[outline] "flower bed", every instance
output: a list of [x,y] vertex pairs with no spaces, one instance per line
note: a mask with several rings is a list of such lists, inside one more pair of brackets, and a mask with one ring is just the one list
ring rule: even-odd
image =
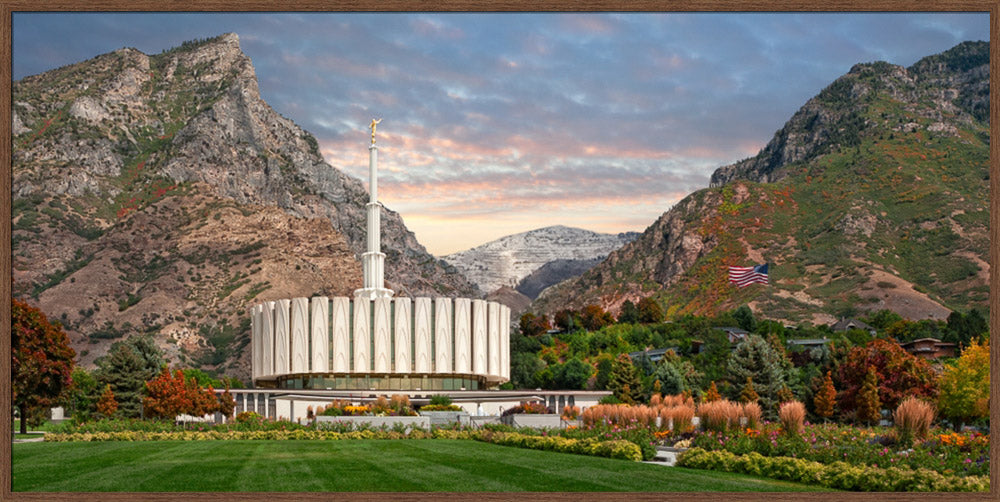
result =
[[797,436],[784,434],[773,424],[757,429],[744,429],[721,432],[708,431],[696,434],[691,439],[692,446],[710,450],[720,450],[742,455],[754,452],[771,457],[795,457],[829,464],[837,461],[878,468],[897,467],[911,469],[927,469],[947,475],[989,476],[989,437],[978,433],[959,434],[955,433],[931,434],[927,440],[914,442],[911,447],[897,445],[890,428],[862,428],[830,424],[807,426],[802,434]]
[[680,455],[677,465],[683,467],[743,473],[758,476],[820,485],[831,488],[856,491],[989,491],[989,476],[946,475],[929,469],[911,469],[895,467],[882,468],[870,466],[853,465],[840,461],[825,463],[783,456],[767,457],[756,452],[740,455],[727,451],[707,451],[701,448],[693,448]]

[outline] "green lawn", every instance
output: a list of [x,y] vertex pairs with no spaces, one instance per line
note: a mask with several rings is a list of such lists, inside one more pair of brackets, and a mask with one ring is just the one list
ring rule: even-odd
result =
[[350,491],[775,491],[815,491],[816,487],[787,482],[760,479],[744,475],[669,467],[610,459],[506,447],[468,440],[354,440],[346,441],[233,441],[23,443],[12,444],[13,491],[215,491],[238,492],[282,491],[325,492]]

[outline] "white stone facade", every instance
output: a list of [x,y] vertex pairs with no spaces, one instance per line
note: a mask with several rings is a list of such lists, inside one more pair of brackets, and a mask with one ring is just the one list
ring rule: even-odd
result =
[[259,385],[269,386],[284,377],[305,376],[460,376],[478,380],[483,388],[492,388],[509,380],[509,345],[510,309],[498,303],[464,298],[368,298],[363,296],[352,299],[344,297],[323,297],[286,299],[262,303],[251,308],[252,363],[253,380]]

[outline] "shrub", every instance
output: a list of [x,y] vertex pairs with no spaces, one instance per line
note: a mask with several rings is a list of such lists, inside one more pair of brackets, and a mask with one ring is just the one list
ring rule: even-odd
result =
[[235,419],[236,423],[242,424],[247,423],[251,423],[258,424],[262,423],[266,419],[258,413],[251,411],[243,411],[236,415]]
[[577,406],[570,406],[568,405],[563,408],[561,416],[564,420],[576,420],[579,416],[581,412],[580,408]]
[[431,397],[429,401],[429,405],[447,406],[452,404],[452,400],[449,396],[441,394],[436,394]]
[[542,403],[538,402],[529,402],[527,403],[523,403],[505,410],[502,414],[502,416],[507,416],[515,414],[551,414],[554,412]]
[[799,435],[803,430],[805,414],[805,407],[800,401],[792,401],[781,404],[779,411],[779,419],[786,434],[794,436]]
[[914,438],[924,439],[926,437],[935,413],[934,407],[930,404],[915,397],[909,397],[902,401],[894,413],[894,422],[898,439],[907,446],[911,445]]
[[463,408],[457,405],[451,404],[444,405],[438,404],[428,404],[420,407],[420,411],[463,411]]

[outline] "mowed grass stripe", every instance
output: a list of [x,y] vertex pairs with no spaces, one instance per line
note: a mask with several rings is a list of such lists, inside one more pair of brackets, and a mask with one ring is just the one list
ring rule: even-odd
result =
[[216,441],[69,443],[19,443],[13,445],[13,491],[165,491],[273,492],[428,491],[814,491],[818,488],[800,484],[754,478],[745,475],[665,467],[627,461],[506,447],[465,440],[355,440],[347,441]]

